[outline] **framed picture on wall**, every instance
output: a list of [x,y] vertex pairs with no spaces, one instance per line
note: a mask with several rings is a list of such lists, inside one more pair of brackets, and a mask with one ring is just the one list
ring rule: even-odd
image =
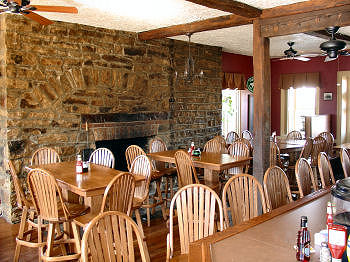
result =
[[324,101],[328,101],[332,100],[332,93],[330,92],[326,92],[328,93],[323,93],[323,99]]

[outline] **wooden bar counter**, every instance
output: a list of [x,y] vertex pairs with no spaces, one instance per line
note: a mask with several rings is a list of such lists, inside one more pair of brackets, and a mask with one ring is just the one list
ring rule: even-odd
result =
[[[326,211],[327,203],[330,199],[330,190],[320,190],[294,202],[274,210],[273,211],[236,226],[231,227],[223,231],[203,239],[190,244],[189,257],[189,261],[231,262],[238,261],[242,262],[269,261],[296,261],[295,257],[296,253],[293,247],[296,241],[296,235],[300,225],[300,216],[308,216],[308,225],[311,236],[311,244],[314,248],[314,234],[319,231],[326,228]],[[311,261],[319,261],[319,255],[317,251],[316,253],[311,254]]]

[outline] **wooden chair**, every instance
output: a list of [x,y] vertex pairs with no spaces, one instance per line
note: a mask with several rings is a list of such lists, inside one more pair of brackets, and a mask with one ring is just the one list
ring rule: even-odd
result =
[[[17,206],[22,212],[18,235],[17,235],[16,239],[16,247],[13,261],[19,261],[21,246],[24,246],[32,248],[39,248],[41,245],[41,231],[43,226],[42,222],[35,209],[32,201],[25,194],[22,187],[16,171],[14,166],[11,160],[7,161],[7,162],[10,173],[15,190],[17,202]],[[36,241],[32,240],[32,236],[35,232],[35,229],[38,237]],[[35,222],[35,218],[37,218],[37,222]]]
[[109,149],[105,148],[98,148],[90,155],[89,162],[92,163],[108,167],[113,168],[114,168],[115,164],[115,159],[113,153]]
[[[176,167],[168,167],[166,162],[152,160],[152,164],[156,171],[162,174],[162,177],[166,178],[162,182],[164,186],[165,200],[169,202],[171,201],[171,200],[174,195],[174,183],[176,179],[177,175]],[[158,138],[155,138],[150,141],[149,148],[150,153],[156,152],[167,151],[167,147],[165,143],[162,139]],[[167,196],[170,195],[170,197]]]
[[[155,168],[150,161],[151,165],[150,183],[147,185],[149,186],[151,182],[155,182],[155,186],[156,190],[154,195],[150,196],[149,194],[149,190],[148,188],[147,195],[147,206],[151,206],[152,210],[154,210],[154,206],[155,207],[159,205],[164,205],[164,207],[162,207],[163,215],[164,219],[166,219],[165,210],[166,201],[162,198],[161,182],[162,176],[165,174],[155,169]],[[138,156],[146,156],[146,154],[142,148],[136,145],[131,145],[126,149],[125,153],[128,169],[130,173],[132,164]],[[148,226],[150,226],[150,212],[149,208],[144,206],[146,208],[147,212],[147,216]],[[149,201],[149,197],[153,199],[153,204],[151,205]]]
[[223,144],[221,140],[217,138],[212,138],[214,139],[209,140],[204,146],[203,152],[221,153],[227,153],[226,144],[227,143]]
[[[250,152],[248,147],[245,143],[236,141],[232,143],[228,149],[228,153],[233,156],[243,156],[248,157],[250,156]],[[248,173],[249,165],[248,163],[247,165],[243,166],[235,167],[228,170],[228,174],[231,175],[244,173]]]
[[178,178],[178,182],[179,188],[181,188],[190,184],[199,184],[199,180],[198,179],[196,170],[194,166],[191,158],[188,153],[182,150],[180,150],[175,153],[174,157],[177,170]]
[[309,137],[308,139],[307,137],[303,148],[299,157],[300,158],[302,158],[309,159],[311,155],[312,151],[313,143],[313,139]]
[[[74,223],[73,219],[87,211],[87,208],[78,204],[72,204],[63,202],[62,193],[54,177],[45,170],[37,169],[32,169],[28,174],[28,183],[30,191],[36,211],[38,212],[41,219],[48,222],[48,233],[45,247],[41,247],[41,259],[48,261],[69,261],[81,258],[80,257],[80,239],[76,224]],[[55,239],[55,228],[63,223],[65,229],[63,238]],[[74,244],[75,250],[77,252],[67,254],[65,248],[64,244],[70,244],[68,243]],[[59,256],[53,254],[54,245],[60,245],[63,255]],[[70,238],[69,234],[66,230],[70,228],[72,224],[74,239]]]
[[286,140],[300,140],[302,139],[302,135],[300,131],[297,131],[296,130],[289,132],[287,135]]
[[[117,175],[110,181],[105,190],[100,211],[100,214],[106,211],[118,211],[130,215],[133,200],[134,196],[135,186],[135,180],[133,175],[126,172],[124,172]],[[89,213],[78,217],[73,220],[79,227],[85,228],[87,225],[97,214]]]
[[121,212],[115,211],[110,211],[99,214],[91,221],[84,232],[82,240],[82,262],[95,261],[135,261],[135,256],[134,251],[135,247],[134,243],[136,243],[141,257],[141,262],[149,262],[150,260],[146,243],[143,240],[140,230],[133,220],[127,215]]
[[322,137],[326,140],[326,144],[324,150],[328,156],[333,156],[334,137],[331,132],[323,132],[317,135]]
[[262,213],[265,213],[269,211],[268,204],[265,199],[265,195],[263,189],[261,185],[257,179],[251,175],[245,174],[239,174],[230,178],[224,187],[222,194],[222,199],[224,211],[225,223],[228,228],[230,225],[236,225],[260,215],[259,208],[259,199],[261,204],[262,209]]
[[213,138],[214,139],[216,140],[222,145],[220,146],[226,148],[226,141],[224,137],[220,135],[218,135]]
[[189,244],[195,241],[213,234],[216,229],[216,224],[215,217],[218,217],[218,222],[219,230],[222,231],[224,226],[223,221],[223,210],[221,200],[215,192],[207,186],[199,184],[192,184],[181,188],[175,195],[171,202],[170,208],[169,233],[167,236],[167,260],[168,262],[173,255],[174,247],[173,240],[174,242],[174,234],[173,230],[175,206],[176,206],[180,242],[181,244],[181,254],[185,256],[189,251]]
[[43,147],[35,151],[32,156],[31,160],[31,164],[32,166],[35,165],[47,164],[61,162],[60,156],[59,155],[56,150],[47,147]]
[[229,131],[231,132],[227,133],[226,140],[226,144],[232,144],[235,140],[239,138],[239,135],[234,131]]
[[310,165],[306,159],[302,158],[299,158],[296,163],[295,174],[299,192],[300,199],[301,198],[305,197],[304,196],[309,194],[318,189],[317,184],[316,184],[312,169]]
[[282,165],[280,157],[280,151],[278,146],[277,143],[273,142],[270,142],[270,167],[277,166],[282,167]]
[[317,169],[318,163],[318,156],[320,152],[324,152],[324,151],[326,147],[326,141],[323,137],[319,136],[318,136],[313,139],[313,143],[311,155],[311,167],[313,170],[313,174],[315,177],[315,182],[318,183],[318,167]]
[[325,188],[335,184],[335,179],[334,177],[332,168],[328,157],[326,153],[325,152],[321,152],[318,157],[318,167],[320,175],[322,186],[322,188]]
[[164,220],[167,220],[166,209],[165,211],[164,201],[157,201],[150,204],[149,197],[149,188],[151,180],[151,163],[148,157],[144,155],[139,155],[141,156],[136,157],[132,164],[130,169],[130,173],[143,176],[145,177],[145,180],[143,181],[135,187],[135,191],[133,200],[132,209],[134,211],[137,222],[143,235],[143,230],[141,218],[139,210],[141,208],[146,208],[147,222],[148,226],[150,226],[150,209],[160,205],[161,207]]
[[251,142],[253,140],[253,136],[249,130],[245,130],[243,131],[242,132],[241,137],[244,138],[245,138]]
[[131,169],[131,165],[136,157],[142,155],[146,155],[146,154],[142,148],[136,145],[131,145],[126,149],[125,153],[127,164],[128,169],[129,171]]
[[345,177],[349,177],[350,175],[350,153],[348,149],[342,148],[340,152],[340,158],[344,174]]
[[239,138],[234,141],[236,142],[242,142],[248,146],[250,152],[250,156],[252,156],[253,151],[253,147],[251,143],[248,139],[244,138]]
[[289,185],[289,181],[287,176],[283,170],[279,166],[275,166],[267,169],[264,175],[264,188],[266,196],[266,201],[269,201],[269,205],[271,209],[274,209],[289,203],[293,201]]

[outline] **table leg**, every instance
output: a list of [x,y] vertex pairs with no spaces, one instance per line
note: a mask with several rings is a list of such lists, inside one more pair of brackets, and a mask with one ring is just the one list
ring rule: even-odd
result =
[[93,214],[98,214],[100,212],[103,198],[103,195],[97,195],[99,196],[86,197],[85,200],[85,205],[89,206],[90,208],[90,212]]
[[62,189],[62,196],[64,200],[70,203],[79,203],[79,195],[76,194],[68,190],[64,189]]
[[219,171],[215,171],[208,169],[205,168],[204,171],[204,180],[207,181],[212,182],[210,183],[215,183],[219,182]]

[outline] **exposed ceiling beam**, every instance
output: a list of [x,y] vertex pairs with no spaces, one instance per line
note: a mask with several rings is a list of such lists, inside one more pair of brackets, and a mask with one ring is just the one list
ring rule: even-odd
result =
[[[321,38],[326,40],[330,40],[331,35],[325,30],[317,30],[319,31],[306,32],[305,34],[316,37]],[[350,43],[350,36],[339,33],[335,34],[336,39],[345,41],[349,41]]]
[[298,33],[303,33],[322,30],[330,26],[350,26],[350,5],[345,5],[347,6],[329,8],[324,10],[303,13],[282,17],[267,19],[262,19],[262,26],[261,33],[263,37],[271,37],[284,35],[288,35]]
[[[167,37],[179,35],[183,35],[187,33],[192,33],[213,30],[231,27],[244,25],[253,23],[251,19],[235,15],[228,15],[226,16],[222,16],[189,23],[171,26],[142,32],[138,34],[140,40],[147,40]],[[266,19],[289,17],[290,16],[316,11],[325,10],[336,7],[340,7],[350,5],[350,0],[310,0],[304,2],[276,7],[262,10],[261,18]],[[328,17],[326,13],[324,17]]]
[[246,4],[240,2],[229,0],[185,0],[189,2],[190,2],[210,8],[219,10],[227,12],[249,18],[253,18],[261,16],[262,10]]
[[140,40],[145,40],[156,39],[180,35],[184,35],[188,33],[200,32],[205,31],[219,29],[241,25],[252,24],[253,20],[249,18],[245,18],[240,16],[234,15],[229,15],[223,16],[203,20],[190,23],[172,26],[142,32],[137,35]]

